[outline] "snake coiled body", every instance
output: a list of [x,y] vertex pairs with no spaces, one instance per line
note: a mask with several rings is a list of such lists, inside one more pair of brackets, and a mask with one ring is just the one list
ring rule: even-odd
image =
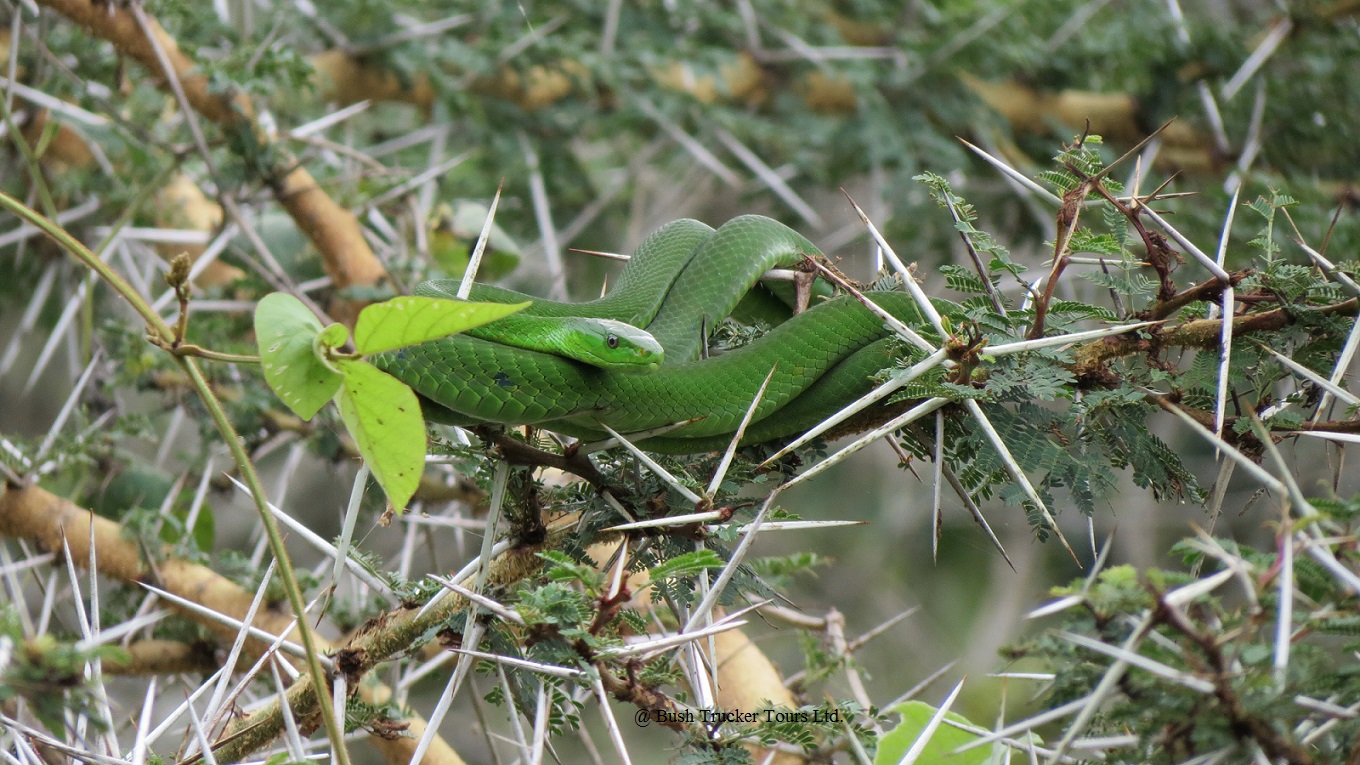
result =
[[[686,452],[720,449],[736,430],[767,375],[771,376],[744,441],[754,443],[795,435],[869,390],[873,374],[891,364],[891,341],[881,319],[853,297],[840,297],[816,305],[741,348],[702,360],[703,330],[724,318],[765,270],[818,252],[800,236],[772,220],[746,215],[715,231],[690,220],[668,225],[643,244],[629,269],[655,254],[649,248],[664,244],[678,273],[659,268],[629,286],[627,270],[615,290],[625,294],[582,304],[537,302],[529,309],[549,315],[589,315],[630,320],[650,332],[665,346],[666,362],[651,374],[628,374],[593,367],[555,355],[512,347],[482,338],[457,335],[381,355],[375,361],[439,409],[430,413],[445,422],[535,425],[584,438],[605,437],[601,423],[625,434],[692,420],[698,420],[641,444],[647,449]],[[914,300],[906,292],[869,292],[875,303],[910,326],[925,324]],[[522,299],[518,294],[492,289],[473,293],[476,298]],[[709,257],[730,261],[715,265]]]

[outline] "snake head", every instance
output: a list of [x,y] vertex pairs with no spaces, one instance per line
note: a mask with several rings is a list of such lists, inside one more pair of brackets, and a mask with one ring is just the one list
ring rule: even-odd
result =
[[571,356],[583,362],[600,368],[629,373],[647,373],[655,371],[661,364],[665,354],[662,346],[646,331],[622,322],[606,319],[581,319],[575,326],[577,341],[573,343]]

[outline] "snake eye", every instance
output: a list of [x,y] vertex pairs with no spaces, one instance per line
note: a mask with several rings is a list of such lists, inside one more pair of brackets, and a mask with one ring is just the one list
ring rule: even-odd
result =
[[606,343],[609,349],[617,349],[619,346],[619,337],[614,334],[609,334],[606,338]]

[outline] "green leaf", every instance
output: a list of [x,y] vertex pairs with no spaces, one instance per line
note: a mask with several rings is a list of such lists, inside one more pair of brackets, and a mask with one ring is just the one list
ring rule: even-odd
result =
[[316,337],[313,343],[313,352],[329,370],[339,373],[339,369],[332,361],[334,352],[342,348],[349,339],[349,333],[346,327],[338,323],[334,323],[324,328]]
[[402,296],[366,308],[361,312],[355,328],[354,339],[356,350],[363,355],[377,353],[432,340],[480,326],[516,312],[528,306],[529,302],[512,304],[465,302],[417,296]]
[[343,375],[343,385],[337,398],[341,417],[361,454],[398,512],[404,509],[417,487],[423,468],[426,449],[425,426],[414,391],[395,378],[362,360],[340,359],[338,363]]
[[343,346],[349,338],[349,334],[347,329],[343,324],[333,323],[322,330],[318,337],[317,343],[321,346],[330,349],[337,349]]
[[1120,317],[1114,312],[1104,307],[1083,303],[1079,301],[1059,300],[1051,301],[1048,309],[1050,316],[1061,314],[1068,314],[1079,318],[1094,319],[1113,322],[1119,321]]
[[[919,701],[910,701],[895,707],[891,710],[902,714],[902,720],[898,727],[884,734],[880,741],[874,765],[886,765],[900,762],[923,732],[936,712],[936,708]],[[936,765],[981,765],[989,760],[990,752],[987,747],[980,747],[955,755],[949,755],[956,748],[977,741],[980,737],[951,726],[942,720],[928,743],[916,759],[917,763]],[[945,718],[963,724],[972,725],[967,719],[957,714],[947,712]]]
[[257,304],[254,319],[256,336],[266,382],[294,414],[308,421],[335,395],[341,384],[341,376],[326,365],[313,346],[323,330],[317,318],[295,297],[282,293],[270,293]]
[[1067,247],[1070,253],[1093,253],[1099,255],[1122,255],[1122,247],[1120,241],[1114,234],[1094,232],[1086,229],[1077,229],[1072,235]]
[[676,556],[649,570],[649,578],[655,582],[669,577],[690,575],[711,568],[721,568],[724,564],[723,560],[712,550],[705,549]]

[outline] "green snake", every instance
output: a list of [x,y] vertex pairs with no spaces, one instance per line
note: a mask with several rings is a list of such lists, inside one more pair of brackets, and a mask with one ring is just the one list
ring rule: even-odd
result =
[[[769,380],[742,443],[755,443],[787,437],[807,429],[870,389],[872,375],[891,365],[894,341],[882,320],[852,296],[829,299],[778,325],[746,346],[709,358],[699,358],[706,342],[704,332],[728,316],[767,269],[790,266],[819,251],[799,234],[769,218],[742,215],[716,230],[693,220],[676,221],[654,232],[638,249],[612,291],[598,300],[582,303],[534,302],[525,312],[541,317],[608,319],[643,328],[664,347],[664,362],[654,372],[638,374],[584,364],[557,354],[535,351],[497,341],[496,322],[474,336],[456,335],[376,356],[378,366],[412,387],[423,398],[430,418],[456,424],[492,423],[539,426],[589,440],[608,436],[601,423],[625,434],[695,420],[640,444],[648,450],[685,453],[722,449],[731,439],[768,374]],[[882,291],[866,293],[878,306],[912,326],[926,325],[915,300],[904,292]],[[493,287],[478,287],[471,299],[519,303],[525,296]],[[448,284],[435,282],[416,290],[423,295],[448,296]]]
[[[620,321],[601,318],[579,317],[559,317],[519,313],[467,331],[468,335],[511,346],[558,355],[596,367],[626,373],[649,373],[655,371],[664,360],[664,348],[650,333]],[[416,290],[416,294],[447,299],[447,290],[440,285],[427,283]]]

